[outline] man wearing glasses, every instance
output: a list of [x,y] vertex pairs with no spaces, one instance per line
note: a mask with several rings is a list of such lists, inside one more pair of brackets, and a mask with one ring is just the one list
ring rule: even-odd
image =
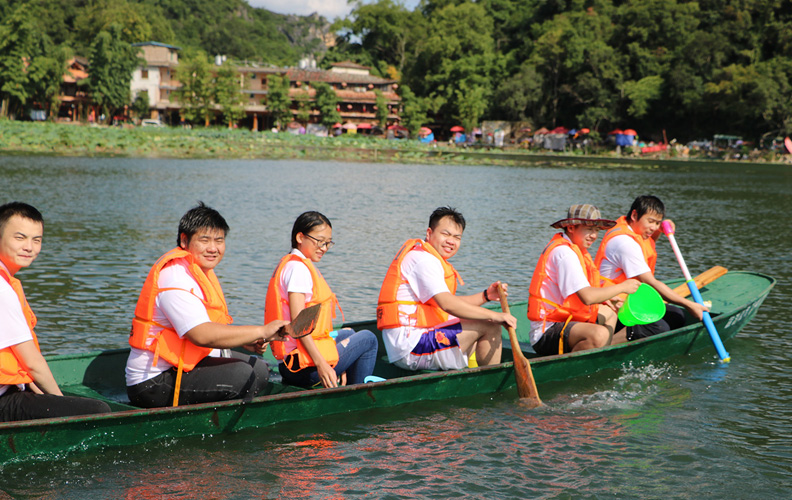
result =
[[149,273],[138,300],[129,340],[131,349],[126,368],[127,392],[132,404],[143,407],[173,406],[254,397],[267,388],[269,372],[267,364],[258,358],[228,350],[241,345],[252,351],[262,352],[264,343],[277,337],[278,330],[286,321],[276,320],[265,325],[247,326],[233,326],[221,287],[213,270],[222,260],[225,250],[225,239],[229,228],[224,218],[215,210],[201,203],[189,211],[180,220],[177,238],[177,247],[160,257]]
[[456,270],[447,260],[455,255],[459,249],[465,225],[464,216],[451,207],[440,207],[433,212],[430,218],[425,240],[411,239],[404,244],[392,262],[382,286],[377,309],[377,326],[383,333],[383,338],[390,361],[399,367],[410,370],[450,370],[468,367],[468,359],[474,352],[479,365],[499,364],[501,360],[502,338],[501,325],[516,327],[516,319],[509,314],[493,311],[480,306],[498,298],[498,282],[493,283],[481,292],[466,296],[456,296],[457,281],[463,283]]

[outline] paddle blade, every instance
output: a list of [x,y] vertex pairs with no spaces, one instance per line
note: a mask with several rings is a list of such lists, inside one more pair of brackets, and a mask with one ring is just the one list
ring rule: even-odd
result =
[[[523,354],[519,345],[516,332],[514,328],[508,327],[507,329],[512,349],[516,381],[519,398],[529,400],[533,407],[537,407],[542,405],[532,373],[529,361]],[[508,302],[502,284],[499,284],[498,289],[502,311],[510,315]]]
[[322,304],[316,304],[302,310],[294,320],[283,328],[285,333],[295,339],[309,335],[315,329],[319,314],[321,312]]

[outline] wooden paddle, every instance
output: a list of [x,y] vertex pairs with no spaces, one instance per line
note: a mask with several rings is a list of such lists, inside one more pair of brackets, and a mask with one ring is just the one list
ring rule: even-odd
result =
[[[677,244],[675,238],[673,225],[668,221],[662,221],[662,229],[670,243],[674,252],[691,293],[695,301],[699,304],[703,304],[703,300],[701,295],[694,280],[692,279],[686,264]],[[728,353],[725,349],[715,326],[712,320],[709,312],[705,310],[703,313],[703,322],[710,336],[714,346],[721,361],[725,363],[730,361],[730,357]]]
[[[726,274],[728,270],[721,266],[713,266],[713,267],[695,277],[694,282],[699,289],[711,283]],[[674,292],[684,298],[690,295],[690,289],[686,283],[682,284],[673,289]]]
[[296,339],[306,336],[311,333],[315,329],[318,316],[321,310],[322,304],[316,304],[302,310],[292,322],[280,328],[277,333],[281,337],[289,336]]
[[[516,381],[519,397],[530,399],[535,406],[540,406],[542,405],[532,373],[529,361],[523,354],[520,347],[515,329],[511,327],[507,327],[512,349]],[[498,284],[498,290],[502,311],[510,315],[508,302],[502,284]]]

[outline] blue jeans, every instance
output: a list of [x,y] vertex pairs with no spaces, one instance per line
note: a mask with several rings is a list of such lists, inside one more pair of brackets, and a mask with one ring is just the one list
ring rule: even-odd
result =
[[[342,373],[347,372],[347,385],[362,383],[366,377],[372,374],[375,366],[378,348],[377,337],[370,330],[361,330],[356,332],[351,329],[341,329],[336,338],[336,345],[339,356],[338,364],[333,368],[339,377]],[[308,367],[295,372],[290,372],[281,361],[279,365],[279,370],[285,383],[303,387],[310,387],[320,383],[316,367]]]

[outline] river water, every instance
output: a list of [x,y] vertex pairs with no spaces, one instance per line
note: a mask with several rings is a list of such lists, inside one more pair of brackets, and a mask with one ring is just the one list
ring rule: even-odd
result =
[[[538,388],[546,407],[527,410],[512,393],[412,406],[230,435],[173,440],[144,446],[70,455],[49,461],[2,467],[0,496],[25,498],[452,498],[787,498],[792,484],[792,389],[788,305],[792,301],[789,215],[792,211],[792,169],[748,164],[626,168],[442,166],[283,161],[243,161],[25,157],[0,157],[0,203],[16,199],[36,205],[45,216],[44,248],[36,263],[19,273],[39,322],[37,329],[44,354],[63,354],[125,346],[133,305],[149,267],[157,257],[175,245],[179,217],[200,199],[221,211],[231,227],[225,258],[217,269],[236,324],[260,323],[268,279],[279,258],[288,251],[291,224],[303,210],[319,210],[333,220],[335,245],[319,266],[340,299],[347,321],[373,318],[380,283],[390,260],[405,238],[424,236],[430,211],[443,204],[457,207],[468,219],[461,249],[453,261],[467,283],[459,292],[475,293],[498,278],[510,283],[511,300],[525,300],[535,261],[554,231],[548,225],[564,216],[570,203],[594,203],[611,219],[625,213],[635,195],[654,194],[663,199],[677,227],[676,237],[693,275],[716,265],[771,274],[780,281],[753,321],[727,347],[733,362],[722,367],[713,350]],[[664,279],[681,277],[670,246],[661,239],[657,275]]]

